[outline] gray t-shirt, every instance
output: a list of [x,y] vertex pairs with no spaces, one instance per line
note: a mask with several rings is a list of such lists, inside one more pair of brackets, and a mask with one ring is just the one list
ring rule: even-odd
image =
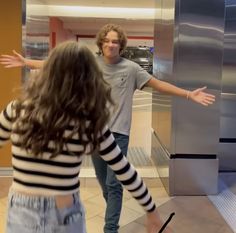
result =
[[111,85],[112,89],[112,97],[116,104],[115,108],[115,112],[111,112],[111,119],[109,125],[112,132],[121,133],[119,134],[129,135],[130,131],[131,124],[132,112],[133,94],[136,89],[142,89],[145,84],[153,77],[137,64],[127,59],[123,58],[116,64],[105,64],[103,57],[100,56],[96,58],[99,65],[103,72],[104,79]]

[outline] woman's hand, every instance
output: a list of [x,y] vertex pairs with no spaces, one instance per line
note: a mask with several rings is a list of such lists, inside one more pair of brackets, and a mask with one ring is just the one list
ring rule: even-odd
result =
[[202,105],[207,106],[211,104],[215,101],[215,96],[207,93],[203,91],[208,87],[201,87],[203,88],[199,88],[193,91],[190,91],[188,97],[190,99],[195,102],[202,104]]
[[[155,211],[151,212],[152,213],[147,213],[147,233],[158,233],[159,231],[162,227],[164,223],[163,222],[160,217],[160,216],[156,209]],[[171,229],[168,227],[166,227],[162,233],[172,233]]]
[[25,59],[22,55],[18,53],[14,50],[13,49],[13,54],[15,55],[1,55],[0,58],[0,64],[2,64],[5,68],[20,67],[24,67],[25,65]]

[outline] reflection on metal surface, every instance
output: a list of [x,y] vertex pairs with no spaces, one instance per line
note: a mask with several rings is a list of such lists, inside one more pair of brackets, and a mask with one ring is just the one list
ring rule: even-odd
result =
[[[49,51],[49,18],[48,16],[33,16],[32,14],[27,7],[27,5],[31,4],[32,0],[26,0],[26,6],[27,12],[25,12],[25,18],[24,22],[25,22],[23,33],[23,44],[24,56],[31,59],[36,59],[41,60],[45,59],[48,55]],[[30,75],[30,71],[27,68],[23,69],[23,82],[27,80],[27,79]]]
[[153,94],[152,103],[152,127],[160,139],[160,140],[163,144],[163,147],[168,151],[170,151],[170,141],[171,123],[170,125],[171,119],[171,113],[170,115],[172,101],[171,103],[171,97],[169,96],[162,95],[158,93],[154,92]]
[[170,178],[170,195],[206,195],[208,194],[213,195],[218,193],[218,159],[191,159],[185,158],[187,159],[170,159],[170,173],[169,171]]
[[25,46],[26,50],[25,52],[27,57],[34,59],[44,59],[47,57],[49,50],[49,16],[45,16],[39,15],[35,16],[30,10],[29,5],[38,3],[41,4],[43,3],[39,0],[26,0],[26,10],[27,8],[26,17],[26,42],[24,46]]
[[236,145],[235,141],[236,139],[236,75],[235,77],[236,71],[236,0],[226,0],[226,4],[225,11],[226,12],[225,19],[224,49],[223,69],[222,76],[222,83],[221,106],[220,139],[220,150],[219,154],[220,164],[220,170],[225,171],[236,171],[236,157],[235,153]]
[[168,154],[165,149],[161,144],[160,140],[154,131],[152,134],[151,143],[151,156],[152,160],[157,169],[157,171],[165,188],[169,194],[169,159]]
[[[155,18],[154,51],[154,75],[159,79],[167,81],[185,89],[192,90],[204,86],[208,87],[207,91],[216,95],[218,101],[220,97],[223,52],[224,34],[224,1],[218,0],[175,0],[159,0],[157,2],[161,8],[161,14],[158,10]],[[218,160],[214,158],[208,162],[209,168],[205,167],[203,171],[206,176],[209,170],[209,175],[205,180],[212,181],[214,183],[200,183],[199,182],[203,177],[192,169],[197,162],[201,168],[201,162],[204,166],[204,159],[207,159],[211,155],[217,155],[219,146],[220,116],[220,101],[207,108],[188,101],[182,98],[164,96],[158,93],[158,100],[160,105],[153,105],[152,126],[157,136],[157,140],[164,150],[158,152],[152,151],[152,156],[163,158],[166,149],[170,155],[180,155],[184,158],[183,163],[179,158],[163,160],[157,166],[158,172],[161,163],[162,168],[171,164],[170,179],[174,179],[175,175],[182,175],[180,168],[185,164],[186,172],[189,171],[190,180],[198,182],[194,184],[189,183],[192,190],[186,188],[183,183],[176,187],[176,183],[169,180],[170,190],[172,194],[182,193],[189,194],[209,192],[215,192],[217,180],[218,164]],[[167,9],[173,11],[173,17],[166,19],[164,16]],[[190,155],[201,155],[194,161]],[[168,98],[168,106],[163,107],[163,100],[167,101]],[[167,178],[163,177],[166,183],[168,183]],[[152,147],[156,147],[155,142]],[[215,176],[216,180],[211,178]],[[209,185],[208,189],[204,188]],[[160,160],[156,157],[156,161]]]
[[44,59],[47,57],[49,50],[49,17],[31,16],[29,11],[28,13],[27,11],[26,31],[26,45],[25,43],[26,50],[26,57],[28,57],[34,59]]
[[[173,50],[174,18],[174,0],[157,0],[156,3],[157,8],[155,16],[154,37],[154,62],[153,73],[158,79],[162,79],[173,83],[172,75],[173,69]],[[160,139],[164,144],[166,148],[170,151],[171,149],[171,143],[170,139],[171,135],[171,121],[172,101],[171,97],[153,91],[153,96],[157,96],[156,100],[153,97],[152,122],[152,126],[154,130],[158,135]],[[159,9],[161,5],[161,10]]]
[[[217,0],[199,1],[187,0],[179,2],[178,23],[178,34],[176,36],[178,40],[176,44],[178,52],[175,62],[177,62],[176,70],[178,73],[178,83],[181,83],[185,87],[195,88],[207,84],[208,88],[213,89],[219,89],[220,86],[222,63],[224,28],[224,4]],[[211,8],[213,4],[215,8]]]
[[[220,92],[222,65],[224,29],[224,3],[219,0],[198,1],[188,0],[176,1],[170,0],[158,1],[161,6],[161,15],[158,10],[155,20],[154,63],[154,75],[161,79],[172,83],[187,89],[194,89],[203,86],[208,86],[208,92],[216,94],[219,98]],[[217,146],[213,146],[218,141],[219,129],[214,125],[219,125],[219,105],[215,104],[207,109],[191,104],[185,100],[175,97],[172,101],[169,96],[170,108],[164,108],[160,106],[153,107],[153,119],[152,126],[157,133],[161,141],[165,141],[164,145],[168,149],[170,153],[213,154],[217,154]],[[173,18],[166,20],[164,16],[166,9],[173,11]],[[159,116],[165,114],[165,118],[170,120],[163,122]],[[211,133],[215,137],[209,137],[209,129]],[[210,6],[214,5],[214,10]],[[196,116],[201,115],[201,118]],[[165,122],[165,127],[162,126]],[[195,142],[193,145],[191,141]]]

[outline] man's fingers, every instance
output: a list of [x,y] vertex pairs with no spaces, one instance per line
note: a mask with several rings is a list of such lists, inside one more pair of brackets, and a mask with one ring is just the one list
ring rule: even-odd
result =
[[14,64],[14,65],[8,62],[1,62],[0,60],[0,64],[4,66],[6,68],[8,68],[17,67],[21,65]]
[[210,100],[204,100],[204,103],[208,104],[212,104],[214,102]]
[[8,65],[10,63],[6,61],[0,61],[1,64],[4,65]]
[[12,68],[12,66],[10,65],[7,65],[3,67],[7,68]]
[[21,58],[22,56],[22,55],[18,53],[14,50],[13,51],[13,52],[16,56]]
[[199,91],[203,91],[208,87],[206,86],[205,86],[201,88],[196,89]]
[[205,92],[206,97],[215,98],[215,95],[210,94],[206,93]]
[[203,99],[211,101],[215,101],[215,98],[210,97],[206,97]]
[[0,59],[1,64],[9,63],[11,62],[7,59]]
[[1,59],[10,59],[14,58],[14,56],[2,54],[0,58]]

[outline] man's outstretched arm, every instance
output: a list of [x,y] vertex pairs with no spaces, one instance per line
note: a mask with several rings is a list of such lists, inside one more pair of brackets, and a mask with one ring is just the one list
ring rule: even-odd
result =
[[159,80],[155,78],[151,78],[145,85],[151,87],[160,92],[168,94],[175,96],[183,97],[205,106],[207,106],[214,103],[215,99],[215,96],[211,94],[205,92],[203,91],[207,88],[205,87],[199,88],[192,91],[186,90],[178,87],[166,82]]
[[26,66],[27,67],[31,69],[38,69],[42,67],[44,63],[44,61],[42,60],[36,60],[24,58],[21,54],[17,53],[14,49],[13,52],[14,55],[1,55],[0,58],[0,64],[2,64],[5,68],[22,67]]

